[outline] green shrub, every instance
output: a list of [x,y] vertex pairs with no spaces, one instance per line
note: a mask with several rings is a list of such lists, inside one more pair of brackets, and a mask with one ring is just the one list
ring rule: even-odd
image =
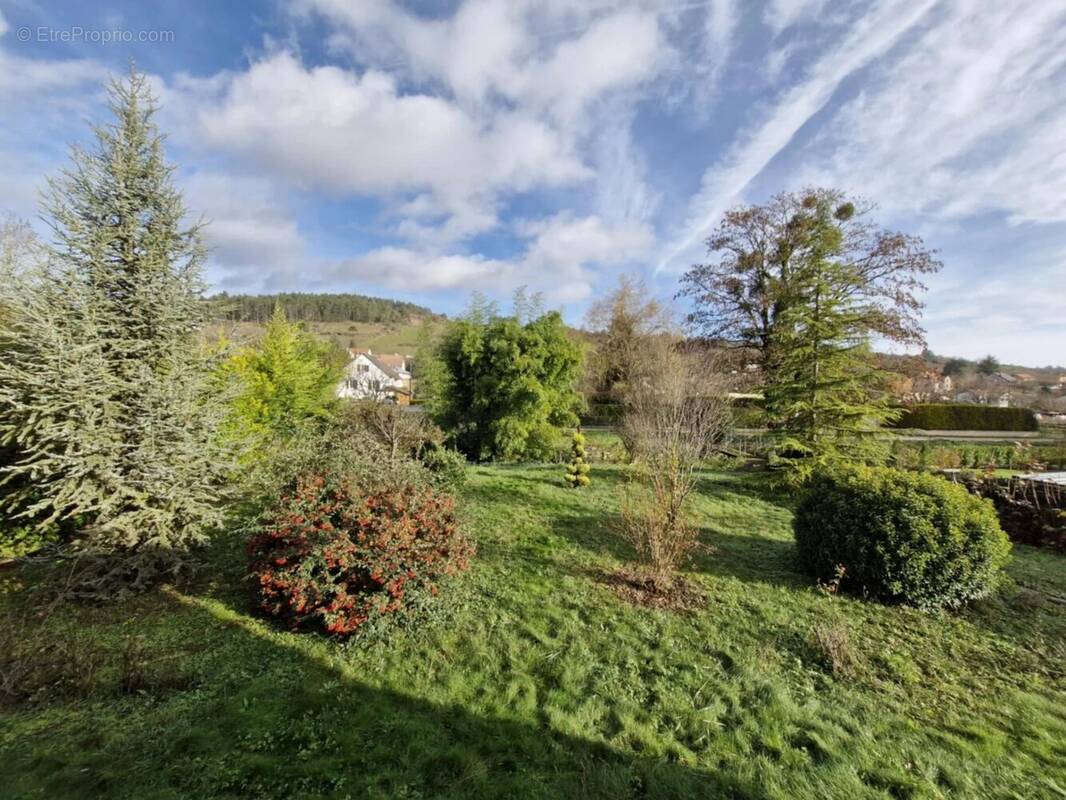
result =
[[451,497],[428,488],[413,486],[371,487],[358,478],[333,474],[311,474],[300,477],[266,517],[261,531],[249,542],[250,574],[254,577],[258,609],[287,622],[293,629],[312,626],[340,636],[353,633],[370,620],[401,610],[416,598],[438,592],[438,579],[465,569],[474,549],[458,528]]
[[963,488],[934,475],[886,468],[854,467],[817,475],[795,513],[794,530],[801,567],[823,582],[840,578],[840,589],[889,602],[901,602],[921,608],[954,607],[989,594],[998,584],[1010,547],[1007,536],[1002,532],[992,503],[972,495]]
[[576,432],[572,435],[571,444],[571,459],[568,465],[565,477],[569,485],[573,488],[588,486],[590,482],[589,473],[590,467],[586,459],[585,437],[581,432]]
[[431,482],[437,487],[450,491],[456,491],[464,485],[467,477],[467,460],[460,452],[438,445],[432,444],[424,449],[419,459],[430,475]]
[[951,404],[920,404],[905,407],[900,417],[888,426],[896,428],[908,428],[929,430],[1037,431],[1039,427],[1035,416],[1031,410],[1020,408],[1004,408],[981,405]]
[[957,448],[948,445],[936,447],[931,450],[930,459],[932,466],[939,469],[959,469],[962,465],[962,452]]

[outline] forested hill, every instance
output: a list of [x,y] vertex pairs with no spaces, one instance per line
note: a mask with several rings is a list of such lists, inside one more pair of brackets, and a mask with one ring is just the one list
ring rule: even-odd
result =
[[224,292],[207,298],[216,307],[217,317],[228,321],[264,323],[272,316],[276,302],[280,302],[290,320],[313,322],[405,322],[414,317],[432,317],[436,316],[427,308],[412,303],[348,293],[284,293],[269,295],[231,295]]

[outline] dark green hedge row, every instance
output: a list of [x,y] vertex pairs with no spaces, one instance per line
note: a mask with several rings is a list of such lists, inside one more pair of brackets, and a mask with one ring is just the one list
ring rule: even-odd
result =
[[961,404],[919,404],[904,407],[901,416],[890,426],[897,428],[910,428],[926,430],[1030,431],[1038,430],[1038,422],[1030,409]]

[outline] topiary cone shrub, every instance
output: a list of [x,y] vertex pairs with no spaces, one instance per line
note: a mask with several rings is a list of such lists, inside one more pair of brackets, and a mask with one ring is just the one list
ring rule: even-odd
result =
[[590,485],[589,472],[591,467],[586,460],[585,436],[579,432],[575,432],[572,436],[571,452],[572,456],[567,468],[566,480],[571,487],[576,488]]
[[955,607],[990,594],[998,585],[1011,547],[991,502],[971,495],[963,488],[935,475],[886,468],[854,467],[815,475],[796,512],[793,524],[800,565],[821,582],[838,583],[841,590],[885,601],[903,603],[924,609]]
[[369,490],[360,488],[355,480],[312,474],[301,477],[270,513],[262,530],[249,544],[250,572],[254,576],[257,605],[265,613],[286,621],[291,628],[320,627],[331,634],[348,635],[372,618],[396,612],[422,591],[437,595],[437,579],[466,570],[474,548],[459,530],[451,498],[431,488],[410,486]]

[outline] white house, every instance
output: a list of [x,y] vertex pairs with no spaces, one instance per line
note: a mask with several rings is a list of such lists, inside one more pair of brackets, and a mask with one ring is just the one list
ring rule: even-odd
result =
[[337,390],[337,396],[346,399],[375,399],[406,404],[410,402],[411,372],[413,361],[410,356],[398,354],[373,354],[371,350],[350,349],[351,359],[345,369],[345,376]]

